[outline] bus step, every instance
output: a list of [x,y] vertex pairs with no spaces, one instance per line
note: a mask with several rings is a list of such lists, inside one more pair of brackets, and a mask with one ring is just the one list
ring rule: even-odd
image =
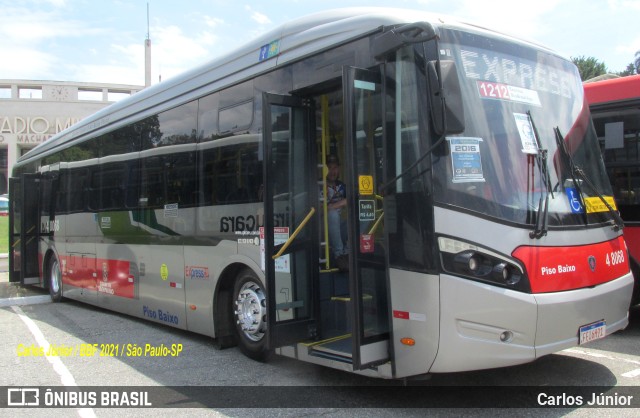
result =
[[22,284],[28,285],[35,284],[39,284],[40,282],[40,281],[39,277],[27,277],[23,279]]
[[352,341],[351,336],[347,334],[345,336],[327,341],[328,342],[314,345],[310,348],[310,355],[343,362],[348,363],[352,363]]
[[344,362],[342,363],[352,364],[352,358],[334,354],[320,351],[313,349],[310,353],[309,355],[311,356],[323,358],[335,361]]

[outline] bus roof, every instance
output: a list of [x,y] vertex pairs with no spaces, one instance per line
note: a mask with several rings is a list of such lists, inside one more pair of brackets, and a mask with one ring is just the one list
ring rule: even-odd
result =
[[640,75],[629,76],[593,82],[584,84],[585,97],[590,105],[598,104],[602,104],[640,98]]
[[456,28],[489,34],[544,49],[548,52],[554,53],[542,46],[493,31],[471,24],[458,22],[452,18],[414,10],[383,8],[346,8],[326,11],[293,20],[233,51],[203,65],[136,93],[93,114],[36,147],[18,160],[17,167],[36,158],[46,156],[65,144],[80,141],[89,134],[98,135],[107,125],[117,128],[198,98],[217,90],[240,82],[284,64],[289,63],[311,54],[380,30],[386,26],[424,21],[432,23],[436,27]]

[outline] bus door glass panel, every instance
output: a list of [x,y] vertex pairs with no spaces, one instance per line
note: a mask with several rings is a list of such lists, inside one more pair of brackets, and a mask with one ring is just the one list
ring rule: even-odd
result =
[[380,189],[383,181],[382,163],[383,149],[383,117],[381,77],[379,72],[345,67],[345,91],[347,150],[351,164],[347,169],[349,176],[347,197],[351,196],[349,215],[351,219],[351,232],[350,236],[351,258],[350,291],[354,334],[353,357],[354,369],[363,368],[370,364],[385,361],[388,357],[388,339],[389,331],[386,276],[386,245],[384,231],[383,193]]
[[41,174],[40,189],[40,236],[47,236],[52,237],[58,228],[55,219],[56,203],[58,188],[59,171],[56,170]]
[[294,343],[312,337],[314,333],[315,285],[317,278],[317,217],[314,206],[317,199],[317,188],[311,178],[315,171],[312,161],[313,152],[311,109],[294,98],[265,94],[263,107],[265,174],[265,225],[261,233],[261,242],[265,250],[264,265],[267,280],[270,348]]
[[10,192],[9,228],[9,246],[10,250],[9,261],[9,282],[19,282],[21,279],[21,230],[22,209],[23,205],[22,196],[22,183],[20,178],[9,178]]
[[24,174],[22,177],[22,188],[21,192],[22,198],[21,241],[21,284],[33,284],[39,282],[39,239],[41,218],[39,201],[41,193],[40,194],[41,179],[39,174]]
[[428,154],[429,144],[420,133],[427,131],[423,109],[427,109],[426,96],[424,59],[418,55],[413,47],[407,47],[397,51],[395,61],[387,62],[385,70],[387,83],[385,89],[388,109],[393,109],[392,116],[386,119],[386,151],[385,158],[388,183],[385,190],[385,224],[389,245],[389,266],[400,270],[423,271],[436,270],[438,257],[433,252],[433,206],[428,198],[430,194],[431,159]]

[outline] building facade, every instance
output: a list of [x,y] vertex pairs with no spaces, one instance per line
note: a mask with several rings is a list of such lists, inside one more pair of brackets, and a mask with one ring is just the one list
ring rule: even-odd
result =
[[142,90],[144,86],[129,85],[51,81],[7,80],[0,79],[0,194],[7,193],[8,182],[13,166],[18,158],[36,146],[79,121],[112,103]]

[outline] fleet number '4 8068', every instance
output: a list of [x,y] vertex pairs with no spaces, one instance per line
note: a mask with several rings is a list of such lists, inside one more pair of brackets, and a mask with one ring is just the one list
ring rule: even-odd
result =
[[617,250],[619,251],[614,251],[606,254],[606,265],[608,266],[612,266],[624,263],[625,261],[625,255],[623,250]]

